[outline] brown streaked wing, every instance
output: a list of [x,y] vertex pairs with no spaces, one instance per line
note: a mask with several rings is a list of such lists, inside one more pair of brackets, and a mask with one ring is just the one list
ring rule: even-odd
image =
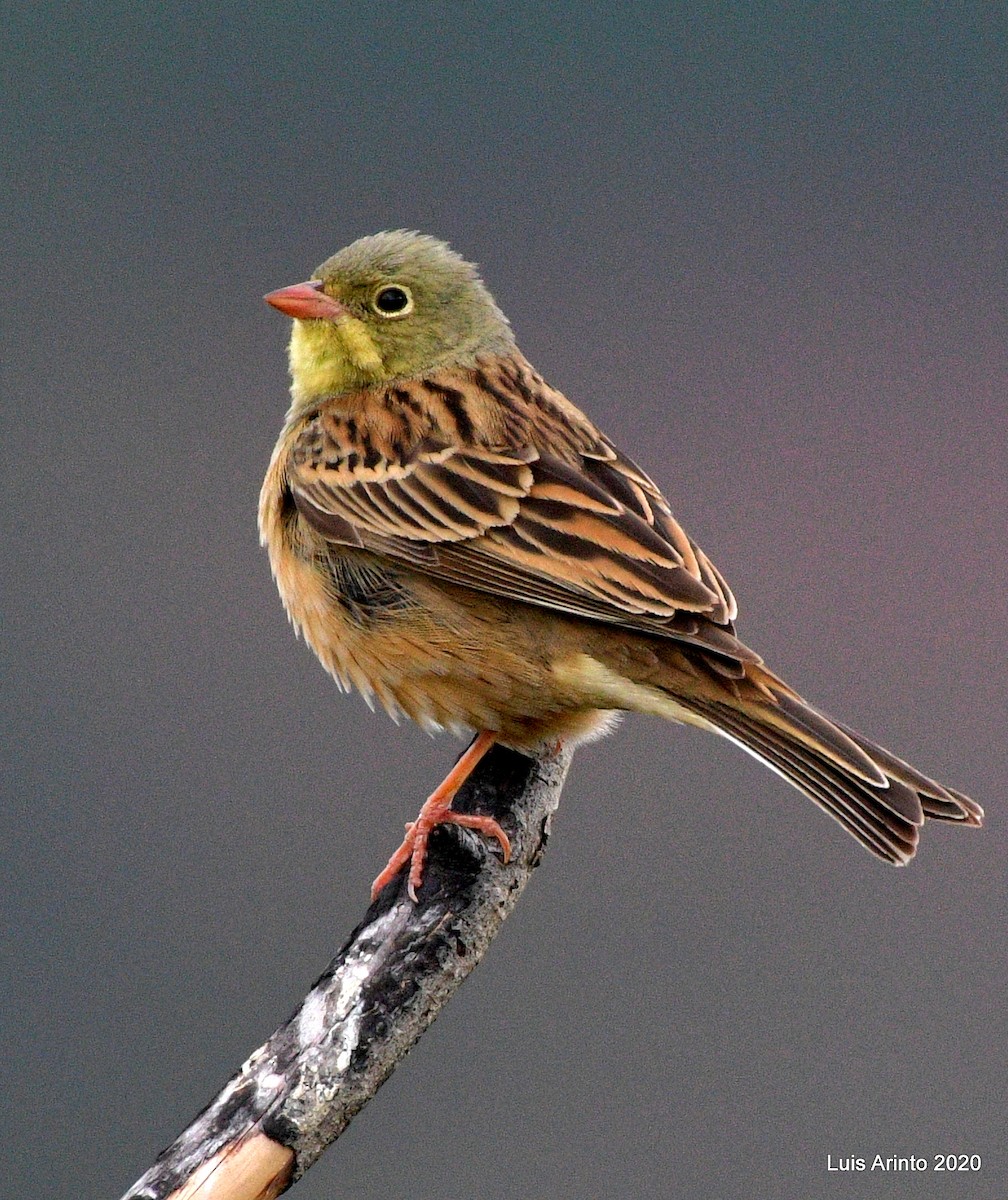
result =
[[328,470],[323,464],[304,468],[292,462],[290,482],[296,501],[307,500],[303,515],[326,536],[331,536],[311,510],[338,517],[350,523],[364,547],[375,539],[403,539],[424,542],[461,541],[478,538],[493,526],[510,524],[518,514],[519,499],[530,487],[529,466],[519,459],[505,460],[501,454],[474,465],[474,455],[438,453],[416,455],[411,461],[389,464],[384,478],[372,467],[355,480],[342,461],[339,470]]
[[[339,444],[319,444],[319,427],[328,431],[325,413],[304,432],[305,452],[291,454],[289,483],[305,519],[328,539],[386,554],[448,582],[630,628],[679,639],[748,661],[760,660],[733,637],[734,600],[718,574],[677,524],[656,486],[642,471],[621,455],[581,414],[556,454],[531,442],[513,448],[470,442],[455,446],[428,434],[409,449],[384,443],[381,456],[356,453],[343,427]],[[531,409],[524,427],[529,439],[536,434],[534,390],[526,378],[510,402],[526,399]],[[568,401],[535,378],[535,384],[545,389],[552,419],[559,428]],[[511,378],[494,379],[497,398]],[[682,620],[686,613],[697,614],[688,627]]]
[[729,627],[715,624],[703,614],[692,614],[680,609],[671,617],[631,612],[628,607],[615,608],[613,602],[574,588],[569,582],[551,580],[536,569],[524,566],[516,555],[503,556],[493,552],[492,544],[440,543],[423,562],[418,561],[416,543],[401,542],[396,545],[384,544],[370,547],[410,563],[443,580],[519,601],[535,603],[564,613],[688,643],[743,662],[762,663],[760,656],[739,641]]
[[631,460],[618,451],[604,438],[604,448],[610,454],[586,455],[585,468],[587,474],[598,481],[614,495],[619,497],[627,507],[652,525],[678,549],[688,570],[699,578],[708,589],[718,597],[719,602],[709,613],[712,620],[722,624],[734,621],[737,615],[737,606],[734,596],[724,579],[700,548],[685,533],[673,517],[667,501],[649,476]]

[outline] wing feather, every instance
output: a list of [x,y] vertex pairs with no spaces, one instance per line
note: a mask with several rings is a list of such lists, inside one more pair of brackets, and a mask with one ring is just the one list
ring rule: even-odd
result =
[[[397,433],[383,438],[359,416],[350,419],[325,405],[306,425],[291,451],[288,474],[292,495],[304,519],[328,540],[384,554],[448,582],[610,623],[688,641],[743,661],[760,661],[733,636],[734,598],[719,574],[678,525],[656,486],[637,466],[623,456],[579,413],[564,425],[568,401],[519,364],[500,369],[491,382],[485,371],[450,377],[449,384],[464,398],[479,384],[481,404],[509,408],[497,424],[516,445],[479,439],[479,422],[469,413],[473,436],[459,445],[429,427],[404,436],[407,416],[416,412],[407,382],[379,398],[387,411],[400,396],[402,412],[385,413],[387,427]],[[537,416],[549,435],[537,434]]]

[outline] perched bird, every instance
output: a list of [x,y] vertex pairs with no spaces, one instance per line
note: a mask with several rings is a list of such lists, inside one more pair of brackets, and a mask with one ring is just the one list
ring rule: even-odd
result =
[[606,731],[619,709],[653,714],[720,733],[760,759],[825,810],[872,853],[896,865],[912,858],[925,817],[980,825],[983,809],[808,704],[735,635],[736,600],[716,568],[678,524],[656,485],[572,403],[543,379],[518,350],[510,327],[474,268],[438,239],[397,230],[362,238],[323,262],[309,281],[270,292],[264,300],[294,319],[289,351],[292,401],[262,487],[258,523],[286,611],[337,683],[431,728],[472,727],[479,735],[420,813],[373,887],[374,895],[408,863],[411,896],[421,880],[429,832],[449,821],[477,829],[509,849],[505,831],[492,818],[454,813],[451,798],[495,740],[527,752],[549,743],[581,741]]

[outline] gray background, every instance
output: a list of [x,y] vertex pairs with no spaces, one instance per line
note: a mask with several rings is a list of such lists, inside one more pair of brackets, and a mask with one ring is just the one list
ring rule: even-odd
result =
[[[741,634],[807,695],[989,807],[985,832],[928,826],[919,860],[904,872],[884,868],[771,774],[723,742],[638,717],[576,758],[546,862],[487,959],[408,1060],[295,1193],[300,1197],[1005,1197],[1005,730],[1006,292],[1005,24],[990,6],[889,5],[887,16],[750,15],[748,6],[419,4],[34,6],[13,21],[6,46],[3,396],[4,666],[5,1196],[118,1196],[291,1009],[363,910],[368,883],[459,746],[391,723],[338,692],[287,626],[253,527],[258,488],[286,403],[285,322],[259,300],[360,234],[403,225],[439,234],[479,263],[530,359],[650,471],[741,596]],[[982,1154],[979,1177],[828,1174],[827,1156],[945,1152]]]

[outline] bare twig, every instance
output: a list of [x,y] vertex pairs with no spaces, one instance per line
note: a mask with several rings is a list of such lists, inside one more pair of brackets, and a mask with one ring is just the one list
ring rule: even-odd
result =
[[496,746],[456,797],[455,809],[492,815],[503,824],[512,841],[512,860],[505,866],[482,840],[456,826],[436,828],[416,905],[407,898],[404,875],[386,888],[290,1020],[278,1029],[125,1196],[124,1200],[271,1200],[300,1178],[378,1089],[486,951],[541,858],[571,756],[566,751],[537,761]]

